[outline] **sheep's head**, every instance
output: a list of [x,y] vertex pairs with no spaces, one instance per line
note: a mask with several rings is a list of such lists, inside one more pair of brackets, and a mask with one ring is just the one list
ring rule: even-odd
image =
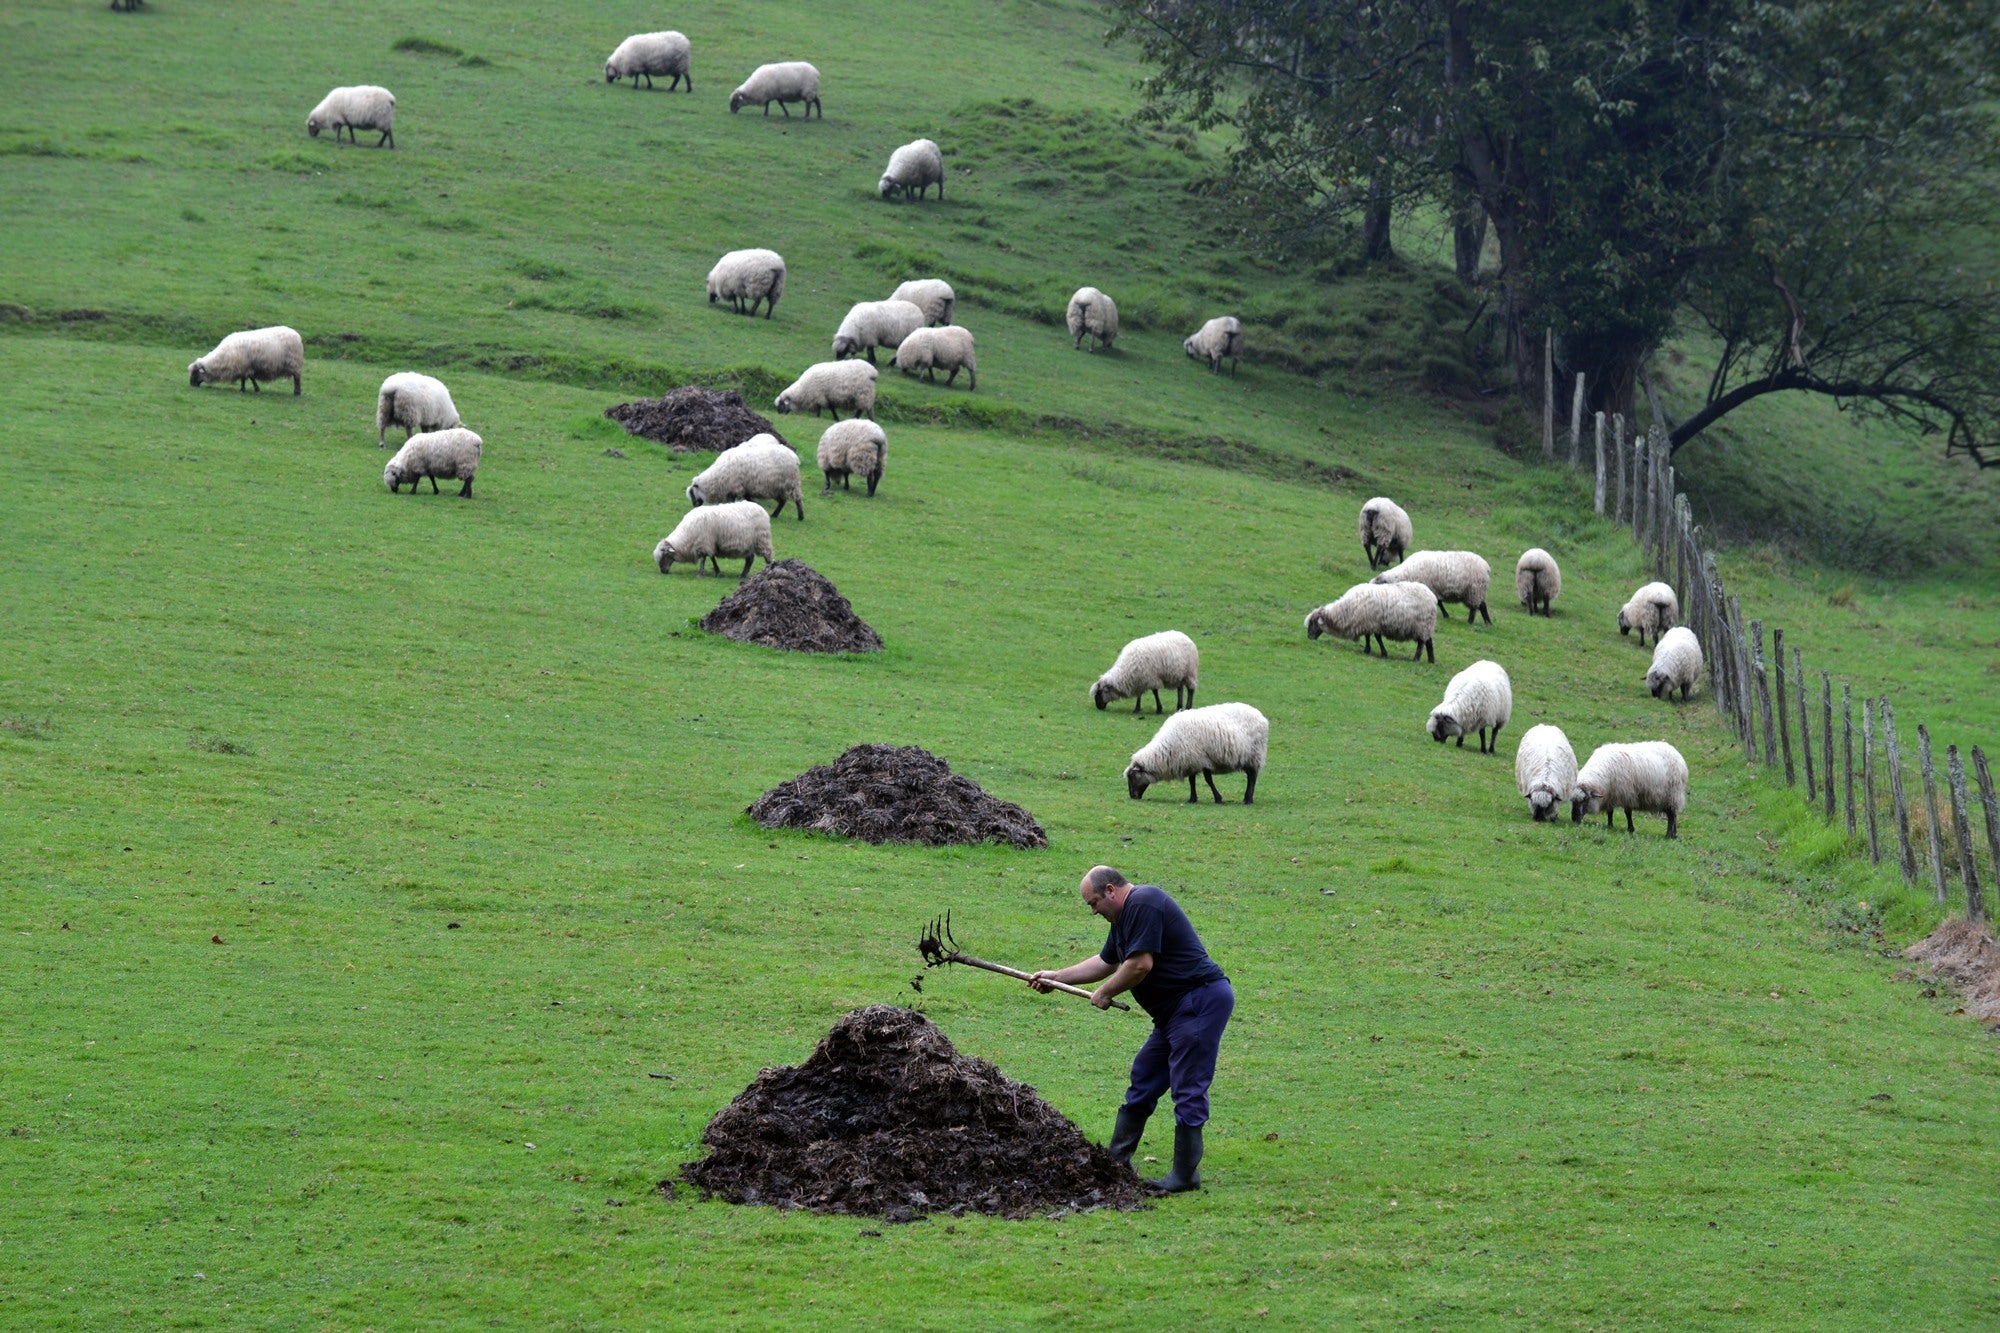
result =
[[317,112],[308,116],[307,127],[309,137],[317,137],[323,127]]
[[1141,799],[1147,789],[1157,779],[1136,759],[1128,767],[1125,774],[1129,796],[1135,800]]
[[717,303],[719,299],[719,292],[717,283],[711,279],[707,285],[707,289],[708,299],[711,304]]
[[392,459],[385,467],[383,476],[386,486],[393,492],[397,490],[400,485],[412,480],[402,463],[398,460]]
[[1618,616],[1618,626],[1621,636],[1628,636],[1632,627],[1631,617],[1627,609],[1621,609]]
[[1673,685],[1672,679],[1667,672],[1656,668],[1647,672],[1646,683],[1650,693],[1656,698],[1660,698],[1671,692]]
[[1454,737],[1458,737],[1464,734],[1459,721],[1442,706],[1433,710],[1426,725],[1427,733],[1440,744]]
[[884,174],[878,183],[878,189],[881,197],[887,199],[902,192],[902,186],[894,177]]
[[789,414],[795,410],[791,398],[791,393],[789,389],[779,395],[774,401],[774,405],[781,414]]
[[607,60],[604,70],[606,83],[617,83],[622,76],[613,62]]
[[833,356],[835,360],[840,360],[857,353],[861,350],[860,340],[852,335],[843,333],[837,335],[832,343]]
[[1105,710],[1109,703],[1121,697],[1108,683],[1105,679],[1100,678],[1093,686],[1090,692],[1090,697],[1099,711]]
[[729,106],[731,113],[735,113],[750,100],[743,91],[739,90],[731,95]]
[[1591,782],[1580,781],[1571,796],[1572,814],[1573,822],[1580,822],[1584,817],[1603,812],[1605,793],[1601,785]]
[[1192,336],[1184,340],[1184,352],[1189,359],[1195,359],[1199,355],[1195,346],[1195,338]]
[[1538,787],[1529,793],[1527,798],[1533,819],[1538,822],[1554,820],[1559,802],[1557,793],[1546,787]]
[[1305,630],[1309,640],[1317,640],[1327,629],[1324,616],[1324,608],[1317,608],[1305,618]]
[[670,539],[662,539],[655,548],[654,557],[656,564],[663,575],[668,574],[676,554]]
[[189,369],[191,387],[200,387],[206,382],[207,376],[205,368],[201,361],[197,361],[190,364]]
[[690,484],[686,491],[686,495],[692,507],[700,507],[706,502],[701,482],[697,481]]

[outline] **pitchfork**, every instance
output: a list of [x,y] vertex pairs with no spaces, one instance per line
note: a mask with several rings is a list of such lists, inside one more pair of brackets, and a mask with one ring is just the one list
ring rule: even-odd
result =
[[[951,964],[964,964],[1024,981],[1032,981],[1032,974],[1010,967],[964,954],[952,933],[949,911],[943,917],[934,919],[919,941],[918,946],[928,968]],[[1051,981],[1044,983],[1053,989],[1088,999],[1094,998],[1091,991],[1065,983]],[[1130,1006],[1121,1000],[1113,999],[1110,1006],[1130,1012]]]

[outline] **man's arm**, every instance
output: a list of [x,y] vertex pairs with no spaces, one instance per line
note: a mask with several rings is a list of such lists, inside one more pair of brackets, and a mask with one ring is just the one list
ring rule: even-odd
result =
[[1073,985],[1081,985],[1101,980],[1112,975],[1117,969],[1096,954],[1063,969],[1038,971],[1026,983],[1041,993],[1048,993],[1051,987],[1040,983],[1055,982]]
[[1139,951],[1128,956],[1094,992],[1093,1004],[1100,1009],[1108,1008],[1115,997],[1143,982],[1153,967],[1153,954]]

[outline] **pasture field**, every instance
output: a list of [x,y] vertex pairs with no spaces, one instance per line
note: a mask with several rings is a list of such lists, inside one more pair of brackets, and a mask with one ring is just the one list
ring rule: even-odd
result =
[[[1639,562],[1575,476],[1501,450],[1456,385],[1461,301],[1420,264],[1328,278],[1312,293],[1229,252],[1225,223],[1184,186],[1215,147],[1125,127],[1136,69],[1090,5],[1029,0],[851,8],[724,2],[675,21],[695,41],[695,96],[605,87],[602,56],[657,11],[421,3],[327,18],[302,4],[217,13],[166,0],[133,17],[50,2],[0,12],[0,495],[0,1325],[26,1328],[893,1325],[1941,1326],[1986,1324],[2000,1307],[1987,1219],[2000,1157],[1993,1039],[1882,954],[1928,930],[1936,914],[1745,767],[1702,688],[1686,708],[1644,694],[1645,652],[1611,628]],[[1238,987],[1200,1191],[1144,1212],[886,1225],[663,1196],[711,1116],[767,1065],[796,1062],[852,1006],[906,1000],[1100,1137],[1107,1132],[1142,1021],[965,972],[909,987],[921,924],[948,907],[972,951],[1027,967],[1071,962],[1102,940],[1073,885],[1098,860],[1174,892]],[[817,497],[774,526],[778,550],[826,573],[888,644],[879,656],[803,660],[710,638],[691,624],[734,584],[649,564],[696,467],[603,421],[605,406],[700,376],[761,401],[823,350],[844,309],[935,263],[981,347],[977,394],[883,377],[889,460],[880,495]],[[1777,543],[1728,556],[1731,580],[1912,718],[1995,735],[1991,587],[1815,566]],[[757,828],[741,812],[761,791],[864,740],[919,744],[1045,823],[1049,850],[875,848]],[[1273,721],[1256,806],[1127,799],[1119,773],[1155,724],[1085,698],[1126,638],[1172,625],[1203,645],[1201,702],[1250,701]],[[1443,624],[1433,666],[1304,639],[1304,613],[1366,575],[1352,516],[1384,491],[1413,511],[1422,545],[1478,548],[1496,566],[1494,625]],[[1529,822],[1511,783],[1513,740],[1547,720],[1577,744],[1666,736],[1695,774],[1681,839]],[[386,494],[371,424],[375,385],[406,367],[440,374],[487,447],[474,499]],[[271,321],[306,334],[305,395],[189,389],[184,366],[228,330]],[[1420,726],[1453,671],[1482,656],[1509,668],[1517,705],[1498,757],[1430,744]],[[397,152],[337,149],[302,126],[326,85],[372,80],[398,91]],[[796,54],[824,72],[826,123],[726,113],[727,91],[757,62]],[[709,308],[700,281],[720,251],[750,244],[783,251],[792,277],[773,321]],[[1189,317],[1237,299],[1279,357],[1217,380],[1181,357]],[[883,205],[871,187],[891,147],[923,132],[961,164],[944,206]],[[1051,320],[1084,281],[1120,296],[1128,330],[1113,355],[1078,354]],[[1507,579],[1526,545],[1552,549],[1566,578],[1552,621],[1520,614]],[[1883,482],[1829,467],[1838,503],[1872,504]],[[1844,425],[1801,416],[1828,458],[1857,456]],[[1975,482],[1959,496],[1967,526],[1993,518]],[[820,422],[778,420],[809,458]]]

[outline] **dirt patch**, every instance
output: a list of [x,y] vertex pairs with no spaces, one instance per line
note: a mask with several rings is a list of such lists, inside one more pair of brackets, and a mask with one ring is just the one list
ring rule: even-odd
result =
[[606,409],[604,415],[620,424],[629,433],[667,445],[677,452],[725,451],[763,432],[780,436],[768,419],[748,408],[740,392],[692,385],[676,389],[659,398],[637,400]]
[[1988,1023],[2000,1023],[2000,945],[1984,923],[1976,923],[1964,918],[1950,918],[1939,925],[1931,935],[1906,949],[1904,957],[1927,964],[1936,974],[1952,982],[1962,993],[1965,1012]]
[[971,780],[954,774],[944,760],[918,747],[865,744],[852,747],[831,765],[821,765],[764,793],[746,812],[766,827],[805,829],[877,843],[917,843],[933,846],[998,842],[1021,848],[1047,847],[1045,831],[1023,807],[994,798]]
[[740,641],[790,651],[829,653],[874,652],[883,649],[881,637],[854,613],[849,602],[828,579],[797,559],[777,561],[740,585],[700,622],[702,629]]
[[977,1212],[1018,1218],[1050,1210],[1141,1206],[1144,1196],[1138,1177],[1025,1085],[1009,1079],[988,1061],[958,1053],[945,1035],[922,1014],[888,1005],[873,1005],[844,1015],[801,1066],[769,1068],[707,1125],[703,1138],[710,1154],[683,1167],[684,1178],[707,1194],[730,1201],[906,1221],[924,1214]]

